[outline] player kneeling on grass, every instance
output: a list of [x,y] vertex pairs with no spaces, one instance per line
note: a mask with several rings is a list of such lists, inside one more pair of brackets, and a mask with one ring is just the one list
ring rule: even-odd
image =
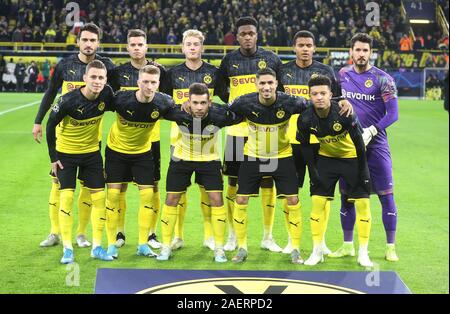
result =
[[[312,199],[312,208],[310,220],[312,235],[314,246],[311,256],[305,261],[305,265],[315,265],[323,261],[323,251],[321,245],[326,227],[325,207],[328,200],[333,199],[336,183],[342,178],[349,186],[349,199],[355,203],[359,240],[359,249],[358,262],[361,266],[372,267],[373,265],[368,255],[368,246],[371,224],[370,204],[369,200],[370,190],[370,179],[361,127],[355,115],[348,117],[340,116],[338,103],[331,100],[331,82],[329,78],[320,74],[308,81],[310,97],[313,106],[304,111],[298,121],[298,127],[297,138],[301,143],[308,166],[311,183],[310,191]],[[317,161],[315,161],[312,148],[309,141],[311,133],[318,138],[320,145]]]
[[[105,201],[103,163],[99,145],[99,130],[104,111],[109,109],[113,94],[109,86],[105,87],[107,79],[107,71],[105,65],[100,60],[93,60],[87,66],[83,79],[87,86],[72,91],[60,97],[52,110],[46,127],[48,148],[53,172],[57,177],[60,183],[60,196],[59,219],[64,251],[61,263],[65,264],[74,262],[74,256],[72,244],[73,206],[73,199],[76,183],[77,169],[82,176],[85,186],[90,189],[93,208],[91,218],[93,233],[93,248],[91,252],[92,257],[107,261],[113,260],[101,246],[102,235],[105,221]],[[61,127],[56,138],[56,127],[60,123]]]
[[178,214],[177,206],[181,197],[191,182],[191,177],[194,171],[198,182],[206,189],[211,207],[211,221],[215,243],[214,258],[215,262],[226,262],[227,259],[223,250],[227,215],[223,200],[223,183],[220,158],[218,154],[217,139],[220,128],[242,122],[242,118],[238,117],[225,106],[212,104],[208,88],[204,83],[193,83],[189,89],[189,98],[185,108],[191,113],[189,114],[183,111],[178,107],[165,118],[176,122],[179,128],[180,135],[175,143],[173,155],[168,169],[166,185],[167,196],[162,210],[161,221],[163,247],[157,259],[163,261],[168,260],[171,255],[171,243]]
[[160,69],[152,65],[147,65],[139,70],[138,90],[118,91],[114,99],[113,108],[116,112],[117,117],[109,132],[105,154],[105,164],[106,180],[108,188],[106,209],[108,244],[108,254],[117,258],[118,252],[116,245],[116,234],[119,217],[121,187],[133,181],[139,187],[139,209],[138,218],[139,234],[137,254],[141,256],[155,257],[156,255],[147,244],[147,239],[151,226],[156,224],[158,217],[158,211],[153,202],[154,174],[154,163],[152,149],[152,133],[158,120],[174,109],[175,104],[168,95],[157,92],[160,76]]

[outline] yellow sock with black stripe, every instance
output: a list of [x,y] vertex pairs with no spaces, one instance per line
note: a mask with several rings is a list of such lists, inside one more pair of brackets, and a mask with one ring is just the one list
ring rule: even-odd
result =
[[302,232],[302,226],[301,205],[299,201],[296,205],[289,205],[286,201],[286,205],[285,209],[289,214],[289,225],[291,240],[292,248],[294,249],[298,249],[299,251]]
[[326,220],[325,215],[326,207],[329,202],[326,197],[315,195],[311,196],[312,204],[312,208],[310,218],[311,231],[313,240],[314,246],[319,246],[323,239],[324,231],[326,228]]
[[224,205],[223,205],[219,207],[211,207],[211,222],[214,235],[215,247],[218,248],[223,248],[224,245],[225,233],[227,222],[227,213]]
[[138,217],[139,235],[138,244],[141,245],[146,244],[147,242],[151,222],[151,218],[153,211],[152,200],[153,202],[153,188],[147,188],[139,190],[139,210]]
[[152,195],[153,202],[152,206],[153,208],[151,212],[151,216],[149,233],[152,234],[152,233],[156,233],[156,226],[158,221],[160,209],[160,195],[159,188],[156,192],[153,188],[153,197]]
[[93,249],[101,245],[104,227],[105,226],[106,218],[105,191],[100,191],[95,193],[91,193],[92,206],[91,217],[92,230],[93,244]]
[[204,238],[205,240],[209,238],[213,235],[213,228],[211,223],[212,213],[212,209],[210,205],[209,198],[208,194],[203,186],[199,186],[201,198],[201,208],[203,216],[204,230]]
[[60,198],[59,183],[55,182],[52,182],[52,185],[49,197],[49,218],[50,216],[51,229],[50,233],[53,234],[60,234],[59,216]]
[[179,206],[169,206],[165,204],[164,203],[161,215],[161,222],[162,240],[164,245],[166,246],[170,246],[175,226],[177,219]]
[[90,219],[92,206],[90,191],[87,187],[81,186],[80,191],[78,198],[78,222],[77,235],[86,235],[87,227],[88,224]]
[[322,241],[325,239],[325,235],[327,228],[329,220],[329,218],[331,207],[331,201],[329,200],[328,199],[325,205],[324,212],[324,219],[322,233]]
[[117,228],[117,232],[119,232],[124,233],[125,229],[125,216],[127,208],[126,195],[126,191],[122,192],[120,192],[119,201],[118,221]]
[[369,241],[371,226],[371,221],[370,202],[369,198],[362,198],[358,199],[355,199],[356,217],[356,221],[358,232],[359,246],[367,246]]
[[284,198],[280,201],[282,202],[283,213],[285,224],[286,229],[289,237],[291,237],[290,231],[289,216],[289,211],[287,209],[287,202],[286,198]]
[[247,210],[248,204],[242,205],[235,202],[234,206],[233,223],[234,229],[235,231],[238,244],[238,247],[247,250]]
[[115,245],[116,240],[118,217],[119,216],[118,212],[120,204],[120,189],[108,188],[107,192],[106,205],[106,227],[107,233],[108,245]]
[[237,186],[229,185],[228,184],[226,198],[227,212],[227,216],[229,237],[233,237],[235,236],[234,227],[233,217],[234,211],[234,207],[236,196],[237,190]]
[[72,249],[72,237],[73,217],[73,213],[72,208],[73,204],[74,192],[73,190],[60,190],[60,197],[59,220],[61,235],[64,247]]
[[187,191],[181,195],[178,205],[178,218],[176,222],[175,229],[175,237],[182,239],[183,239],[184,227],[184,221],[187,208],[187,199],[186,195]]
[[276,199],[276,195],[275,186],[270,188],[261,188],[261,199],[263,210],[264,239],[269,239],[272,235],[272,230],[274,221],[275,209]]

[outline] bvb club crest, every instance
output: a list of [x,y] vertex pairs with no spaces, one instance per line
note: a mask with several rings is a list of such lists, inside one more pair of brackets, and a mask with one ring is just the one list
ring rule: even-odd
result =
[[276,114],[277,118],[281,119],[285,116],[285,112],[282,110],[278,110]]
[[342,125],[338,122],[335,122],[333,125],[333,130],[337,132],[338,132],[342,129]]
[[313,79],[315,78],[320,74],[316,73],[312,73],[310,78]]
[[157,119],[159,116],[159,112],[157,111],[153,111],[151,114],[151,118],[153,119]]
[[267,67],[267,63],[263,60],[260,60],[258,63],[258,67],[259,69],[263,69]]
[[211,84],[212,80],[212,77],[208,74],[206,74],[203,79],[204,83],[207,84]]
[[98,106],[98,110],[100,111],[104,111],[105,107],[105,103],[104,102],[100,102]]
[[214,125],[209,125],[205,127],[206,131],[211,132],[215,131],[214,130]]
[[365,86],[366,88],[370,88],[373,84],[373,81],[371,79],[367,79],[365,82]]

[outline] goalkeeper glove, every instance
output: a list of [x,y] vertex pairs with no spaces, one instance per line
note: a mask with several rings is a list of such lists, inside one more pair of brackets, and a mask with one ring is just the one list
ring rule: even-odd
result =
[[364,142],[365,145],[367,146],[372,139],[372,138],[378,134],[378,131],[375,126],[371,125],[370,127],[366,128],[363,129],[363,133],[362,135]]

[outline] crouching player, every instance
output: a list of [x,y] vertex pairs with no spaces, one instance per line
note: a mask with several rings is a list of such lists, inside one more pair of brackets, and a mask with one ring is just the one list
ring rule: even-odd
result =
[[[315,265],[323,260],[323,251],[321,245],[326,227],[325,209],[327,201],[333,199],[336,184],[341,178],[349,185],[349,200],[355,202],[359,240],[359,249],[358,262],[361,266],[372,267],[373,265],[368,255],[368,246],[371,224],[371,219],[369,198],[370,192],[370,179],[361,127],[355,116],[345,117],[339,115],[339,105],[331,99],[331,82],[329,78],[321,74],[308,81],[310,98],[314,106],[308,108],[299,118],[297,137],[302,146],[309,170],[311,183],[310,191],[312,199],[312,208],[310,220],[312,235],[314,245],[312,255],[305,261],[305,265]],[[313,150],[309,142],[311,133],[318,138],[320,145],[317,161],[314,160]]]
[[223,182],[220,159],[218,154],[217,139],[220,128],[242,122],[242,118],[238,117],[224,106],[212,104],[208,88],[205,84],[195,83],[189,86],[189,98],[186,106],[191,114],[186,113],[179,108],[166,115],[165,119],[174,121],[178,124],[180,135],[175,145],[173,155],[168,170],[166,186],[167,195],[161,216],[161,222],[163,247],[157,259],[163,261],[169,260],[171,253],[171,241],[178,215],[177,206],[181,197],[191,182],[191,177],[194,172],[199,183],[203,186],[208,195],[211,207],[211,221],[215,243],[214,258],[215,262],[226,262],[227,260],[223,249],[227,214],[223,201]]
[[[74,256],[72,244],[72,236],[73,214],[72,210],[74,193],[76,186],[77,170],[84,179],[84,186],[90,189],[93,208],[91,214],[91,218],[93,233],[93,248],[91,252],[91,256],[98,259],[109,261],[113,259],[101,246],[102,237],[105,220],[105,201],[103,163],[99,145],[99,132],[104,111],[109,110],[113,94],[111,87],[106,86],[107,76],[107,70],[102,61],[94,60],[87,65],[83,79],[87,86],[74,90],[60,97],[52,110],[46,127],[48,148],[53,172],[57,177],[60,183],[60,198],[59,217],[60,227],[64,248],[61,263],[65,264],[74,262]],[[55,128],[60,123],[60,131],[57,138]]]

